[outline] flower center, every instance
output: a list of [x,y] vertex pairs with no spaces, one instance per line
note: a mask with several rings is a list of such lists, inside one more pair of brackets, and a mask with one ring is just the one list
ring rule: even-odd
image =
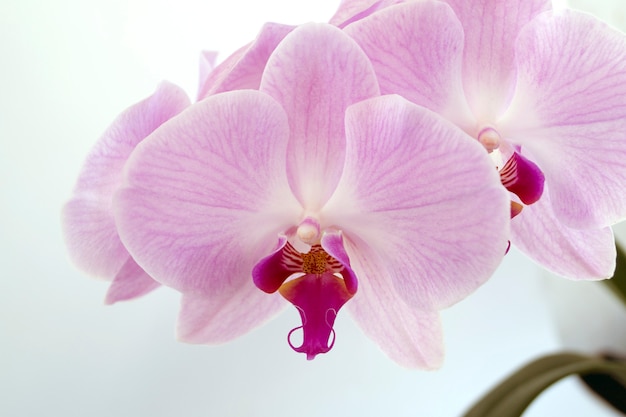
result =
[[[357,282],[344,249],[341,233],[333,232],[321,239],[318,232],[309,233],[313,228],[303,222],[298,228],[296,235],[298,239],[309,238],[325,242],[333,256],[319,243],[312,244],[307,252],[301,252],[284,237],[280,237],[279,246],[275,252],[260,261],[253,270],[253,279],[258,288],[269,293],[278,292],[296,307],[301,317],[302,325],[289,332],[288,342],[295,351],[305,353],[308,359],[312,359],[318,354],[328,352],[334,344],[335,334],[333,327],[336,316],[341,307],[356,293]],[[294,331],[302,329],[302,343],[296,347],[291,339]]]
[[[503,140],[498,131],[492,127],[486,127],[479,132],[477,138],[493,159],[494,163],[500,174],[500,179],[503,186],[510,192],[516,195],[522,203],[528,205],[532,204],[538,200],[543,192],[544,180],[544,175],[538,166],[528,159],[521,155],[521,147],[512,145]],[[521,213],[523,205],[516,201],[511,200],[511,219]]]
[[332,258],[318,245],[314,245],[308,253],[301,254],[302,262],[302,272],[306,274],[321,275],[329,270],[329,260]]

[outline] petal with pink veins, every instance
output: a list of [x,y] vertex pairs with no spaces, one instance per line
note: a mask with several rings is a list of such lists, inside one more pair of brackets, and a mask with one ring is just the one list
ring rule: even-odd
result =
[[371,339],[393,360],[404,367],[426,369],[435,369],[441,366],[444,357],[443,334],[438,312],[418,309],[405,303],[395,290],[392,277],[387,273],[386,266],[377,254],[364,243],[346,241],[346,248],[350,255],[354,269],[360,280],[359,290],[346,306],[355,321],[367,336]]
[[181,301],[181,308],[178,319],[177,328],[177,338],[183,342],[199,344],[213,344],[224,343],[236,338],[265,323],[288,305],[281,297],[267,295],[254,286],[249,278],[238,290],[227,295],[215,293],[211,294],[183,294]]
[[275,98],[287,112],[291,134],[288,148],[287,171],[293,192],[304,207],[312,211],[320,209],[330,196],[335,188],[342,171],[345,157],[345,136],[344,119],[345,109],[351,104],[379,94],[376,76],[369,60],[355,42],[339,29],[327,24],[310,23],[298,27],[283,40],[269,60],[262,80],[260,89]]
[[108,290],[105,300],[105,304],[113,304],[119,301],[124,301],[140,297],[159,287],[159,283],[153,279],[136,263],[132,257],[129,256],[127,261],[115,276]]
[[157,131],[139,146],[129,161],[126,172],[126,186],[116,194],[115,213],[121,237],[138,264],[160,282],[184,292],[227,297],[252,282],[251,271],[257,260],[271,252],[277,235],[297,222],[301,209],[290,190],[285,173],[286,151],[289,129],[284,111],[272,98],[258,91],[244,90],[215,95],[195,104]]
[[[515,58],[514,45],[519,32],[524,26],[540,13],[551,9],[551,0],[445,0],[453,9],[463,27],[465,39],[463,71],[463,79],[465,90],[470,107],[480,123],[496,120],[506,108],[511,99],[515,85]],[[554,49],[556,55],[560,55],[559,49]]]
[[134,262],[119,238],[112,211],[113,194],[121,184],[123,169],[130,155],[139,143],[161,125],[176,115],[189,105],[189,99],[182,89],[170,83],[162,83],[152,96],[134,105],[119,115],[98,141],[87,158],[78,179],[72,198],[63,208],[62,217],[64,236],[71,259],[81,268],[94,275],[111,280],[118,274],[113,292],[122,291],[125,279],[145,281],[144,271],[136,270],[137,275],[120,272]]
[[540,169],[544,172],[555,214],[566,225],[576,228],[605,227],[626,217],[626,143],[624,139],[626,130],[626,37],[593,17],[572,10],[539,16],[521,32],[517,45],[517,59],[519,67],[518,88],[515,99],[501,124],[503,133],[513,141],[531,152]]
[[521,214],[511,221],[511,231],[513,244],[532,259],[549,270],[559,275],[572,279],[595,280],[609,278],[613,275],[616,263],[616,250],[614,238],[611,228],[578,230],[570,228],[560,222],[552,209],[549,193],[546,192],[540,200],[532,205],[525,207]]
[[347,142],[346,165],[342,179],[325,210],[325,222],[340,227],[347,239],[352,240],[357,236],[376,252],[382,261],[378,266],[388,274],[399,296],[411,306],[425,310],[439,309],[453,304],[471,293],[491,276],[503,257],[508,244],[509,230],[510,200],[488,155],[481,146],[452,124],[426,109],[415,105],[398,96],[386,96],[350,106],[346,116]]
[[338,9],[330,20],[329,23],[330,23],[340,28],[344,28],[348,25],[366,17],[376,12],[392,5],[405,2],[403,0],[343,0]]
[[265,23],[254,41],[240,48],[227,58],[212,71],[202,78],[202,70],[198,97],[198,101],[215,93],[244,89],[258,89],[260,84],[262,75],[268,59],[276,47],[289,32],[293,30],[293,26],[284,25],[273,23]]
[[371,60],[378,78],[382,95],[396,93],[419,105],[429,108],[468,131],[474,128],[475,122],[466,100],[462,82],[463,48],[463,28],[451,8],[443,2],[426,0],[393,6],[355,23],[346,28],[345,32],[355,39]]

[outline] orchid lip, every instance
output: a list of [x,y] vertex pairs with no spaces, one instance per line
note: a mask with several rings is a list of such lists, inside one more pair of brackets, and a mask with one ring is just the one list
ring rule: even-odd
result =
[[[290,243],[286,236],[279,237],[278,247],[272,254],[258,262],[253,271],[254,283],[262,290],[269,293],[277,291],[299,311],[302,324],[289,332],[287,338],[288,344],[297,352],[306,353],[309,360],[322,353],[327,353],[334,345],[336,336],[333,326],[337,315],[342,306],[356,293],[356,277],[351,269],[345,252],[336,245],[342,246],[341,233],[326,233],[321,238],[315,237],[318,241],[326,243],[331,248],[331,252],[337,252],[340,259],[331,256],[321,243],[313,244],[307,252],[300,252]],[[301,234],[308,238],[311,231],[315,232],[315,223],[306,219],[300,225],[296,233],[297,239],[302,239]],[[298,347],[293,341],[294,332],[302,329],[302,342]]]
[[545,178],[543,173],[538,166],[518,152],[515,152],[500,171],[501,182],[506,189],[518,196],[522,203],[528,205],[532,204],[539,200],[543,193]]

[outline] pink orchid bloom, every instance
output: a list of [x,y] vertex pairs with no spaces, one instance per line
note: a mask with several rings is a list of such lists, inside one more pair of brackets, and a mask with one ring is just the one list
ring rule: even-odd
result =
[[[161,285],[138,266],[120,241],[111,210],[111,202],[113,195],[120,183],[124,166],[135,147],[158,127],[190,105],[190,101],[181,89],[169,83],[163,83],[152,96],[129,108],[116,119],[95,145],[84,165],[72,197],[63,210],[63,223],[65,238],[71,258],[77,266],[91,274],[112,281],[104,302],[109,304],[142,296]],[[214,64],[216,56],[215,52],[204,52],[201,57],[199,99],[220,92],[248,88],[258,88],[262,72],[268,57],[280,40],[293,28],[289,26],[267,23],[263,28],[255,41],[236,52],[233,56],[216,68]]]
[[132,106],[119,115],[98,141],[87,158],[80,174],[72,196],[63,208],[62,219],[65,240],[71,258],[76,265],[93,275],[112,281],[104,302],[108,304],[141,296],[160,286],[132,258],[119,238],[112,211],[113,194],[121,184],[123,169],[128,158],[137,145],[162,124],[179,113],[190,104],[188,97],[179,87],[169,83],[162,83],[150,97]]
[[358,324],[391,358],[408,367],[435,368],[442,360],[442,339],[438,310],[460,300],[486,281],[502,259],[508,237],[508,197],[487,154],[477,142],[464,140],[464,134],[446,120],[397,96],[381,96],[372,65],[356,43],[336,27],[326,24],[306,24],[291,31],[271,54],[257,90],[242,90],[213,95],[195,104],[157,130],[137,147],[127,164],[125,183],[114,198],[115,216],[121,238],[137,262],[157,280],[183,293],[178,329],[179,338],[186,342],[211,344],[228,341],[265,322],[285,306],[285,298],[297,308],[302,320],[302,344],[288,338],[293,348],[311,358],[332,348],[336,315],[345,304]]
[[383,94],[396,93],[447,118],[484,146],[493,157],[501,173],[501,182],[512,194],[512,242],[536,261],[556,273],[573,279],[599,279],[611,277],[615,266],[615,246],[610,225],[626,216],[626,37],[590,16],[569,10],[553,13],[549,0],[474,0],[420,1],[390,6],[368,15],[367,10],[384,6],[381,2],[347,0],[342,5],[342,9],[364,11],[364,17],[343,29],[358,42],[372,61]]

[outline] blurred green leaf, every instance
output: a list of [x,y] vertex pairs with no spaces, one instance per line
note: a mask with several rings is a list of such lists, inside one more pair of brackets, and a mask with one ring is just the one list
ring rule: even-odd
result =
[[[614,376],[605,374],[588,373],[590,374],[579,375],[584,384],[603,399],[616,410],[626,415],[626,380],[620,380]],[[621,359],[610,355],[603,355],[608,360],[619,360]]]
[[519,417],[533,400],[547,388],[564,377],[575,374],[588,374],[607,375],[612,376],[615,380],[626,386],[626,361],[618,361],[569,353],[561,353],[540,358],[518,370],[497,386],[470,409],[463,417]]

